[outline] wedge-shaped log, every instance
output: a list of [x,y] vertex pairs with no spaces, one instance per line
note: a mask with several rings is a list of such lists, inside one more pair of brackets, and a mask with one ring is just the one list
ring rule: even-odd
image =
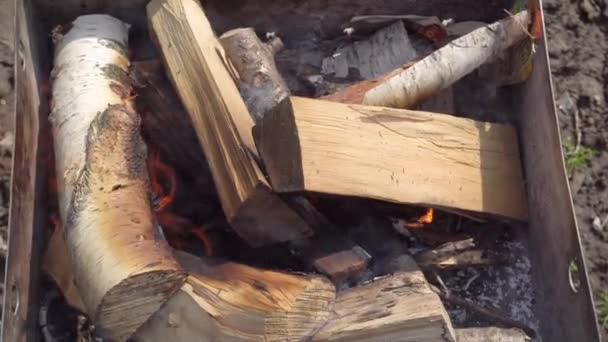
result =
[[191,119],[207,159],[222,206],[228,220],[239,235],[253,246],[296,239],[313,235],[306,223],[272,192],[255,160],[257,153],[253,142],[252,131],[254,123],[227,68],[224,53],[199,3],[194,0],[154,0],[147,5],[147,12],[152,34],[162,53],[167,71]]
[[175,256],[190,274],[187,281],[171,300],[148,321],[134,337],[136,341],[162,342],[193,341],[304,341],[316,332],[330,317],[335,298],[335,288],[325,277],[314,275],[298,275],[262,270],[240,264],[228,262],[213,262],[207,259],[201,259],[179,251]]
[[416,342],[455,341],[454,333],[447,313],[440,299],[430,288],[424,276],[411,258],[404,255],[399,263],[408,265],[389,276],[376,281],[340,292],[337,297],[332,316],[325,326],[311,339],[315,341],[340,341],[346,342],[369,341]]
[[101,333],[112,340],[123,341],[142,324],[181,286],[183,279],[182,272],[167,244],[159,235],[151,208],[149,182],[145,166],[146,147],[140,135],[140,118],[133,108],[128,80],[127,35],[128,25],[108,15],[89,15],[78,17],[67,32],[55,34],[55,64],[53,70],[53,98],[51,116],[55,151],[60,213],[65,228],[65,245],[71,262],[74,280],[86,309]]
[[258,145],[274,190],[281,192],[307,191],[378,199],[386,201],[456,209],[484,213],[517,220],[527,220],[527,204],[515,128],[506,125],[485,123],[442,114],[357,105],[350,105],[320,100],[292,97],[264,119],[257,135]]

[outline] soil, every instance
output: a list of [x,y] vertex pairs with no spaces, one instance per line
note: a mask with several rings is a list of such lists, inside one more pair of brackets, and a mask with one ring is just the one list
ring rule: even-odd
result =
[[[582,242],[585,250],[590,282],[596,296],[608,290],[608,119],[606,105],[608,98],[608,0],[544,0],[548,40],[555,91],[555,98],[558,105],[563,139],[577,143],[577,131],[580,132],[580,144],[598,151],[590,160],[588,164],[576,169],[571,176],[571,185]],[[14,104],[12,67],[13,63],[13,26],[14,10],[12,0],[0,0],[0,274],[6,253],[6,238],[12,146],[14,141],[12,112]],[[602,227],[592,224],[595,219],[607,223]],[[516,250],[521,247],[509,244],[508,248]],[[463,279],[470,279],[471,274],[463,274]],[[526,269],[529,265],[522,263],[521,268]]]

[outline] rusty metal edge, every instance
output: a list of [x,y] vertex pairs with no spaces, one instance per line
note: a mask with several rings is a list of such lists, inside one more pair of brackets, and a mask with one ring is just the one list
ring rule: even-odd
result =
[[46,121],[41,116],[48,112],[48,102],[42,91],[38,78],[41,62],[37,52],[40,48],[37,39],[36,33],[32,30],[36,23],[33,19],[30,1],[12,0],[15,7],[14,23],[15,31],[14,37],[15,63],[15,104],[14,108],[15,136],[13,155],[9,217],[8,246],[4,283],[5,287],[2,315],[2,330],[0,339],[7,342],[26,341],[36,341],[40,340],[37,318],[39,302],[38,295],[40,284],[40,261],[44,232],[43,227],[45,220],[43,205],[45,195],[46,173],[41,153],[45,147],[41,142],[41,128],[46,127]]
[[[564,161],[561,135],[555,102],[547,44],[544,12],[542,8],[542,0],[538,0],[542,22],[542,38],[538,41],[532,76],[519,90],[519,121],[520,143],[527,184],[528,196],[531,215],[527,240],[531,255],[532,271],[538,303],[536,313],[540,320],[540,334],[544,341],[599,341],[600,337],[591,290],[588,280],[584,255]],[[571,284],[573,278],[578,279],[579,286],[573,290]],[[576,275],[571,275],[571,265],[576,265],[578,271]]]

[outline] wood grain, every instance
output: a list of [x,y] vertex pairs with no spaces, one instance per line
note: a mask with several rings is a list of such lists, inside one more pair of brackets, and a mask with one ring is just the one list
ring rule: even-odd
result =
[[401,269],[392,275],[368,284],[349,289],[339,293],[333,310],[334,314],[327,324],[313,337],[313,341],[341,341],[345,342],[366,341],[417,342],[454,341],[455,337],[448,315],[439,298],[429,287],[422,273],[416,266],[413,260],[409,259],[408,268]]
[[442,114],[356,105],[349,105],[319,100],[292,97],[265,120],[261,128],[258,145],[274,189],[280,192],[307,191],[378,199],[392,202],[416,204],[484,213],[519,220],[527,220],[526,197],[515,129],[507,125],[485,123]]
[[255,161],[257,152],[253,142],[252,131],[254,123],[227,68],[223,50],[214,33],[201,6],[195,0],[154,0],[147,5],[147,13],[153,37],[160,49],[169,75],[191,119],[209,164],[225,215],[238,234],[252,246],[258,246],[310,236],[313,231],[272,192]]
[[335,288],[325,277],[314,275],[296,275],[258,269],[241,264],[201,259],[182,252],[177,252],[176,256],[180,262],[191,275],[178,293],[142,327],[134,337],[136,341],[164,342],[183,341],[300,341],[305,340],[323,325],[330,316],[335,297]]

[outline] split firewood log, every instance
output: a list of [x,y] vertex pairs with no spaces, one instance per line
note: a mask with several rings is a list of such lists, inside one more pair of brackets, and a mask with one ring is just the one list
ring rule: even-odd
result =
[[282,101],[289,96],[289,89],[277,69],[273,56],[284,46],[279,37],[272,37],[267,43],[262,43],[252,28],[237,28],[224,33],[219,39],[229,59],[237,73],[236,77],[241,94],[250,112],[255,120],[259,121]]
[[[515,128],[508,125],[485,123],[448,115],[372,106],[350,105],[327,101],[292,96],[263,120],[256,137],[258,147],[274,190],[282,193],[309,192],[377,199],[389,202],[420,205],[451,210],[474,212],[522,221],[528,218],[527,200]],[[501,196],[490,196],[495,192]]]
[[394,270],[393,274],[359,286],[342,291],[338,294],[332,316],[319,332],[312,337],[312,341],[336,342],[375,341],[408,342],[433,342],[437,341],[454,342],[455,338],[451,322],[445,309],[439,297],[432,291],[423,274],[417,267],[415,262],[408,255],[403,255],[390,262]]
[[252,129],[254,122],[226,65],[225,54],[200,4],[194,0],[153,0],[147,6],[147,14],[152,35],[162,53],[167,72],[190,117],[208,162],[223,210],[228,221],[237,233],[249,244],[254,247],[308,237],[314,233],[309,226],[272,191],[257,163],[257,150],[253,141]]
[[316,275],[299,275],[263,270],[241,264],[201,259],[183,252],[176,252],[176,257],[190,275],[182,287],[134,336],[134,340],[150,342],[207,341],[305,341],[325,324],[331,315],[336,293],[334,287],[326,278]]
[[140,135],[140,119],[133,107],[127,73],[129,62],[127,55],[127,41],[128,25],[108,15],[87,15],[76,18],[67,32],[55,31],[55,62],[52,74],[53,98],[50,118],[54,137],[60,215],[65,227],[65,241],[70,258],[76,284],[88,313],[95,322],[101,334],[118,341],[125,340],[159,308],[183,282],[183,273],[157,228],[152,212],[145,164],[146,148]]

